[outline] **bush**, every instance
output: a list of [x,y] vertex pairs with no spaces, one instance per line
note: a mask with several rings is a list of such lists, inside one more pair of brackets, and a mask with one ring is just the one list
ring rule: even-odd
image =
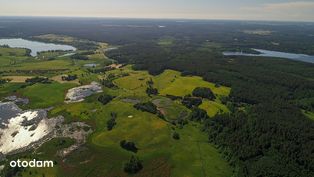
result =
[[174,138],[172,139],[179,140],[180,139],[180,135],[176,132],[174,132],[172,136]]
[[110,116],[111,114],[111,118],[107,121],[107,130],[109,131],[113,129],[116,124],[116,122],[117,114],[115,112],[111,112]]
[[214,94],[211,90],[211,89],[203,87],[198,87],[194,89],[192,93],[193,96],[197,97],[206,98],[212,100],[214,100],[216,98]]
[[182,101],[182,104],[186,106],[187,108],[191,108],[199,106],[201,103],[202,105],[202,99],[200,98],[191,97],[185,96]]
[[123,140],[120,142],[120,146],[124,149],[132,152],[137,153],[138,149],[136,146],[134,142],[128,142],[125,140]]
[[102,95],[98,97],[98,101],[102,103],[104,105],[108,104],[114,97],[110,95]]
[[45,77],[33,77],[35,78],[30,78],[25,80],[25,82],[29,84],[34,84],[39,83],[48,84],[52,82],[47,78]]
[[191,113],[190,115],[190,119],[196,121],[203,121],[209,118],[206,111],[202,109],[198,108],[193,108]]
[[147,102],[145,103],[138,103],[134,105],[134,109],[135,108],[138,110],[145,111],[153,114],[157,114],[158,113],[157,106],[155,105],[151,102]]
[[135,174],[141,170],[143,168],[142,161],[137,158],[138,157],[132,156],[131,155],[131,159],[126,163],[125,163],[124,167],[124,171],[127,173],[131,174]]
[[149,96],[152,95],[158,95],[158,90],[155,88],[149,86],[146,90],[146,92]]

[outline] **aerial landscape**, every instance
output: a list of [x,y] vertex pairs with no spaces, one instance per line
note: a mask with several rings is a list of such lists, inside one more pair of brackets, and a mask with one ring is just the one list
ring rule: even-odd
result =
[[[196,0],[197,3],[179,3],[175,0],[146,3],[136,0],[134,4],[121,0],[104,2],[93,0],[89,3],[78,0],[75,9],[69,9],[72,5],[60,2],[58,9],[52,1],[43,0],[35,6],[43,10],[35,11],[33,6],[15,0],[0,7],[0,177],[215,177],[314,177],[314,12],[314,3],[307,1],[300,2],[285,0],[278,2],[269,0],[267,4],[261,4],[254,0],[254,13],[251,18],[244,18],[246,11],[243,7],[241,12],[231,10],[234,3]],[[98,14],[99,7],[106,5],[113,8],[102,16]],[[214,10],[222,5],[230,16],[222,16]],[[179,5],[170,12],[158,8]],[[271,12],[281,9],[289,15]],[[203,8],[210,3],[215,4],[211,9]],[[18,4],[19,8],[10,8],[12,4]],[[239,0],[239,5],[243,6],[244,0]],[[124,8],[132,7],[136,12]],[[186,16],[177,14],[191,14]]]

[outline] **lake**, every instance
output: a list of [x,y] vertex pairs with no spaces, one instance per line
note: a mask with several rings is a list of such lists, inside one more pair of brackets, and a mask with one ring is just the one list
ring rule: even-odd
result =
[[75,51],[76,49],[75,47],[68,45],[57,44],[40,42],[36,41],[32,41],[19,38],[15,38],[11,39],[0,39],[0,45],[7,45],[13,48],[26,48],[31,50],[31,56],[37,56],[37,52],[40,52],[54,50],[71,51]]
[[293,60],[301,61],[310,63],[314,63],[314,56],[307,55],[303,54],[299,54],[282,52],[266,50],[258,49],[252,49],[258,52],[260,53],[258,54],[254,54],[239,52],[223,52],[223,55],[226,56],[252,56],[257,57],[255,56],[266,57],[272,57],[283,58]]

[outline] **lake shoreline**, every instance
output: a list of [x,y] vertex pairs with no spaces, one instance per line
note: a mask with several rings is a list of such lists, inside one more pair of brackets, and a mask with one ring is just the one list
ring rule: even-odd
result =
[[300,54],[283,52],[275,51],[260,49],[255,49],[253,48],[251,49],[255,51],[259,53],[258,54],[252,53],[242,52],[235,52],[227,51],[223,52],[223,55],[226,56],[238,56],[255,57],[271,57],[287,59],[297,61],[305,62],[314,64],[314,56],[304,54]]
[[52,51],[72,51],[72,52],[77,50],[78,49],[70,45],[60,44],[48,42],[44,42],[26,39],[20,38],[0,38],[0,46],[8,46],[11,48],[20,48],[27,49],[31,50],[30,54],[32,57],[36,57],[37,56],[39,52]]

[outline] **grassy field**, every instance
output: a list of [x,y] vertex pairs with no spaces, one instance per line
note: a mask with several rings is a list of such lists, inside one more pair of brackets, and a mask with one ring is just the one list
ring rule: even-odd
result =
[[170,70],[166,70],[165,72],[155,78],[155,81],[159,84],[156,84],[157,88],[158,88],[161,95],[165,95],[168,94],[178,96],[184,96],[192,93],[193,90],[197,87],[206,87],[211,89],[216,95],[227,96],[229,95],[231,89],[227,87],[223,86],[220,86],[216,87],[214,83],[207,82],[205,81],[200,77],[194,76],[184,77],[180,76],[180,73],[175,71]]
[[32,76],[6,76],[2,78],[4,79],[8,79],[11,81],[9,82],[16,83],[25,83],[26,80],[32,78]]
[[176,40],[172,37],[168,36],[169,37],[164,37],[159,39],[157,42],[158,45],[167,47],[173,45],[175,41]]
[[0,47],[0,56],[25,56],[27,54],[27,50],[26,49],[16,48],[10,48]]
[[307,117],[313,120],[314,120],[314,113],[312,112],[307,111],[303,110],[302,109],[302,113]]
[[71,61],[67,60],[61,60],[61,59],[59,60],[44,61],[32,62],[24,63],[20,65],[14,67],[15,69],[24,70],[66,70],[73,66]]
[[203,102],[199,107],[202,109],[206,110],[208,115],[211,117],[214,117],[216,114],[229,112],[228,108],[224,105],[218,102],[206,100],[207,101],[203,101]]
[[62,84],[54,82],[55,83],[49,84],[37,84],[30,86],[29,86],[24,89],[19,90],[18,93],[25,97],[29,98],[30,102],[29,107],[32,108],[46,108],[60,104],[64,102],[65,95],[68,89],[69,89],[76,86],[76,84]]

